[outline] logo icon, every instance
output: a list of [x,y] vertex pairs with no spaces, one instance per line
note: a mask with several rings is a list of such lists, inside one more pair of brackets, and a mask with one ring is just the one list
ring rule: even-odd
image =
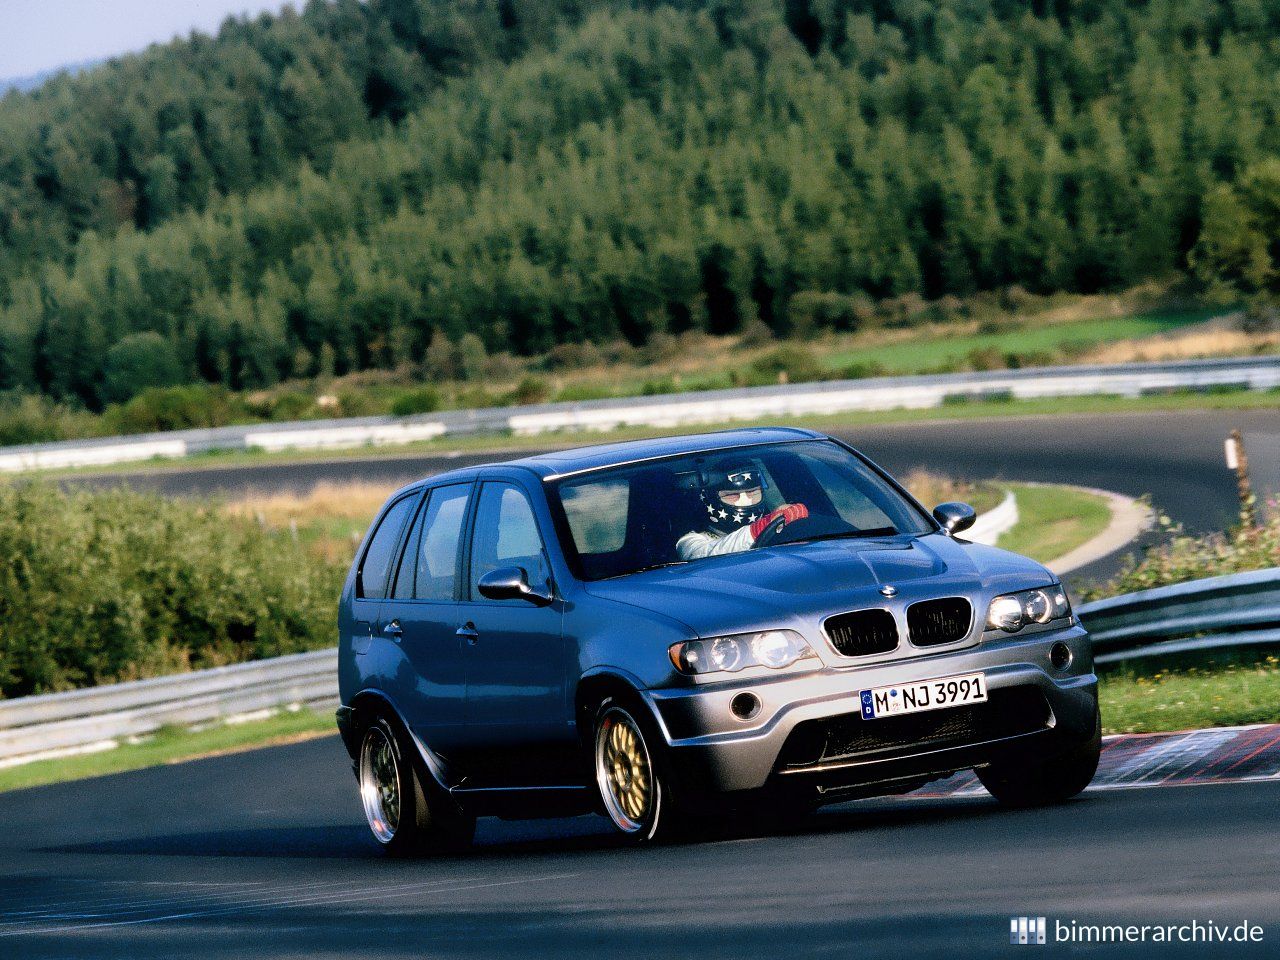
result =
[[1046,917],[1015,916],[1010,919],[1010,944],[1046,944]]
[[887,598],[891,598],[896,596],[898,592],[897,588],[891,585],[886,584],[880,588],[880,593]]

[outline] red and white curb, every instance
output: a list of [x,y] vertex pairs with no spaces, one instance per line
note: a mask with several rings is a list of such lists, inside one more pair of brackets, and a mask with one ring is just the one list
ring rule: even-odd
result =
[[[1280,781],[1280,724],[1260,724],[1240,727],[1214,728],[1173,733],[1123,734],[1105,737],[1098,771],[1088,790],[1118,789],[1267,780]],[[965,771],[911,793],[912,797],[964,797],[982,795],[985,790],[971,771]]]

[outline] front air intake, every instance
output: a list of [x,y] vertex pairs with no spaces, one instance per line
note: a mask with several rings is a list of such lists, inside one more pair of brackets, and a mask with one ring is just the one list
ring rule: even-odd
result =
[[967,599],[955,597],[922,601],[912,604],[907,611],[907,620],[910,642],[917,646],[931,646],[957,642],[968,635],[972,620],[972,606]]
[[824,622],[824,629],[834,648],[842,655],[848,657],[858,657],[889,652],[897,648],[899,639],[896,621],[889,611],[881,609],[871,609],[832,616]]

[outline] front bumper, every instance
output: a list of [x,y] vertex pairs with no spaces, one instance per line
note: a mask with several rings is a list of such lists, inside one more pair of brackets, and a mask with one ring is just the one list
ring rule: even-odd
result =
[[[1093,672],[1088,636],[1084,628],[1073,626],[1022,636],[989,640],[966,649],[871,665],[845,667],[679,689],[651,690],[646,694],[666,738],[678,790],[691,797],[774,788],[822,793],[883,785],[889,793],[894,783],[925,780],[1014,755],[1053,756],[1088,742],[1096,733],[1097,679]],[[976,672],[984,672],[991,706],[982,723],[937,725],[921,741],[867,746],[897,718],[861,721],[859,695],[861,690]],[[838,730],[853,749],[837,756],[804,756],[814,730]],[[732,699],[747,690],[760,699],[760,711],[748,721],[739,720],[730,709]],[[1023,725],[1000,715],[1003,705],[1039,703]],[[1073,653],[1071,665],[1060,671],[1050,662],[1050,648],[1064,642]],[[910,715],[932,720],[950,712],[941,710]]]

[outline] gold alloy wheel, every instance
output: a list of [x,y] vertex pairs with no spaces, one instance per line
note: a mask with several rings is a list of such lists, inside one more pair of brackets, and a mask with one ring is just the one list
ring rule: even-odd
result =
[[398,768],[394,750],[387,733],[381,726],[375,725],[368,730],[362,743],[360,759],[360,792],[368,824],[375,837],[383,844],[390,843],[398,829],[401,807]]
[[637,723],[626,711],[612,706],[600,720],[596,738],[596,773],[602,796],[609,816],[622,831],[629,834],[641,833],[650,828],[655,819],[660,796],[655,784],[649,752]]

